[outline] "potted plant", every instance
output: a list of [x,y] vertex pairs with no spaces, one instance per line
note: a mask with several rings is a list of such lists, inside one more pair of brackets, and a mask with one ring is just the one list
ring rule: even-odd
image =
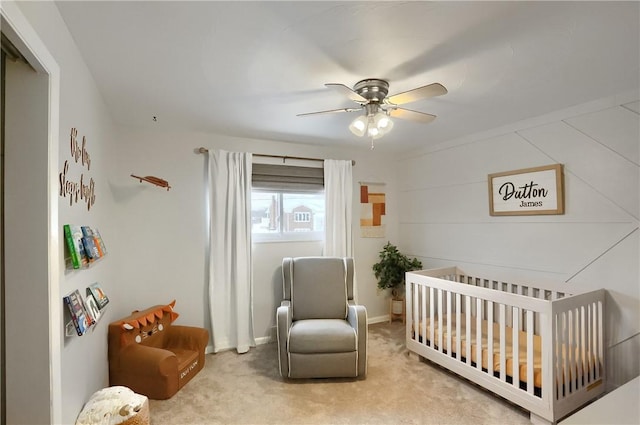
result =
[[405,272],[420,269],[422,268],[422,264],[418,259],[414,258],[411,260],[405,255],[400,252],[395,245],[388,242],[379,253],[379,262],[373,265],[373,270],[378,281],[378,288],[383,289],[392,289],[393,300],[401,299],[401,289],[405,282]]

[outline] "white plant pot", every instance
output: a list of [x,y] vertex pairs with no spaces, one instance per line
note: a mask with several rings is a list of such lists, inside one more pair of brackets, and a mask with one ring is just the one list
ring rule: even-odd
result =
[[403,306],[404,300],[392,300],[392,314],[400,315],[403,314]]

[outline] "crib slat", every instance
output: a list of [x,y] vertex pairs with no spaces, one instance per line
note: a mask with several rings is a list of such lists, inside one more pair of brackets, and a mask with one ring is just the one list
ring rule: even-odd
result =
[[[568,338],[568,329],[569,325],[568,320],[568,312],[562,312],[562,337],[560,343],[562,371],[563,371],[563,377],[564,389],[568,391],[570,379],[568,375],[569,367],[568,357],[566,354],[566,346]],[[559,398],[564,398],[564,394],[559,392]]]
[[533,311],[527,309],[526,314],[526,322],[527,344],[527,359],[526,361],[527,367],[526,371],[527,375],[527,392],[530,394],[534,394],[534,359],[533,355],[534,351],[534,337],[534,316]]
[[488,325],[487,348],[488,352],[487,357],[487,370],[489,375],[493,377],[494,369],[494,303],[491,301],[487,301],[487,319]]
[[421,305],[422,309],[421,314],[415,314],[420,317],[416,317],[418,324],[422,327],[421,331],[422,339],[422,344],[426,345],[428,337],[427,336],[427,292],[428,288],[426,286],[422,286],[421,294],[422,298],[422,303]]
[[588,370],[587,361],[589,357],[589,352],[587,349],[587,308],[584,306],[580,306],[580,333],[581,331],[580,340],[580,376],[582,380],[582,385],[584,386],[589,385],[588,376]]
[[482,308],[482,298],[476,298],[476,368],[482,371],[482,321],[483,317]]
[[434,319],[435,309],[435,296],[434,291],[435,291],[433,287],[429,287],[430,295],[430,328],[429,343],[432,348],[434,347],[435,341],[434,332],[435,334],[435,323]]
[[594,359],[595,353],[593,341],[593,304],[589,303],[587,306],[587,350],[588,355],[587,362],[587,374],[590,384],[595,378],[595,374],[594,370],[595,366]]
[[[420,306],[418,302],[418,297],[423,289],[422,285],[418,285],[412,282],[407,281],[406,291],[407,303],[405,307],[407,310],[407,323],[410,323],[413,331],[412,339],[415,341],[420,341],[420,319],[418,316],[418,310]],[[392,319],[390,315],[388,319]]]
[[451,292],[447,290],[447,295],[446,299],[447,305],[447,329],[446,327],[447,333],[447,342],[446,346],[448,355],[453,356],[452,344],[452,340],[451,323],[452,319],[451,298]]
[[599,340],[598,347],[598,351],[599,355],[598,362],[598,367],[595,369],[599,372],[597,373],[598,379],[600,379],[600,367],[603,357],[604,346],[603,335],[603,327],[602,304],[599,300],[598,305],[598,318],[599,316],[598,325],[598,337],[599,335],[598,342]]
[[597,380],[598,378],[597,372],[599,368],[598,365],[599,363],[597,347],[597,331],[596,320],[597,310],[596,303],[589,304],[590,310],[590,319],[589,321],[591,342],[590,347],[590,358],[592,362],[590,369],[591,376],[593,381]]
[[575,309],[569,309],[569,340],[567,343],[567,349],[569,356],[569,361],[570,367],[569,374],[571,382],[570,383],[570,392],[576,392],[576,370],[577,366],[575,346],[576,340],[575,324],[576,320],[576,313]]
[[465,317],[466,321],[465,325],[465,353],[466,359],[465,363],[471,364],[471,303],[471,296],[465,296]]
[[438,341],[437,343],[438,347],[438,351],[442,353],[443,351],[443,290],[438,288]]
[[[554,391],[553,394],[553,400],[557,400],[559,396],[560,392],[560,385],[562,385],[562,379],[560,365],[560,355],[559,351],[560,349],[559,326],[560,317],[555,313],[551,318],[552,335],[553,353],[553,366],[554,370],[553,377],[554,375],[553,386]],[[543,351],[546,347],[543,346]],[[544,365],[543,368],[544,371]]]
[[512,315],[513,319],[512,326],[512,380],[514,387],[519,388],[520,379],[519,374],[519,328],[520,330],[519,321],[519,309],[513,306],[512,311]]
[[576,347],[578,350],[578,356],[577,360],[578,366],[577,374],[578,378],[578,383],[577,388],[582,389],[585,385],[584,373],[585,371],[585,361],[584,332],[584,309],[582,306],[577,308],[577,324],[576,322],[577,330],[577,342]]
[[601,330],[597,330],[598,328],[598,310],[594,308],[593,315],[593,329],[597,331],[594,332],[594,342],[593,340],[594,345],[593,350],[594,348],[594,353],[598,353],[595,360],[596,361],[596,365],[594,373],[596,380],[600,378],[599,370],[599,366],[601,357],[599,356],[599,352],[598,348],[599,344],[598,336]]
[[563,363],[563,359],[564,357],[562,352],[563,334],[563,321],[564,323],[563,313],[559,313],[556,317],[557,325],[557,331],[555,345],[556,353],[557,357],[556,361],[557,365],[556,375],[557,387],[557,392],[556,399],[560,400],[562,396],[562,389],[564,385],[566,378],[564,375],[565,369]]
[[570,308],[569,313],[569,338],[566,342],[566,348],[569,360],[569,380],[570,378],[569,391],[570,393],[576,391],[575,384],[576,378],[575,374],[576,366],[574,344],[575,346],[575,310]]
[[575,368],[573,369],[575,374],[574,381],[577,381],[575,387],[576,389],[580,389],[582,387],[581,380],[581,371],[582,367],[581,358],[581,353],[579,349],[581,341],[580,338],[580,321],[581,315],[580,310],[577,306],[574,311],[575,311],[574,320],[574,340],[572,346],[572,351],[574,352],[574,356]]
[[[506,323],[512,323],[512,311],[509,307],[506,311]],[[511,293],[512,292],[512,288],[510,283],[508,283],[502,282],[503,290],[505,292]]]
[[461,295],[458,293],[456,293],[456,309],[455,314],[456,314],[455,318],[456,324],[456,357],[459,361],[461,357],[461,309],[462,311],[461,304]]
[[505,305],[500,303],[499,308],[499,318],[500,340],[500,381],[506,381],[506,372],[505,374],[506,366],[506,340],[505,333],[506,335],[505,322],[506,322]]
[[[424,294],[426,288],[421,285],[414,285],[413,296],[411,300],[407,300],[407,307],[412,313],[412,323],[414,331],[416,341],[419,341],[420,329],[420,317],[419,313],[420,301],[420,294]],[[424,333],[422,333],[424,343]]]

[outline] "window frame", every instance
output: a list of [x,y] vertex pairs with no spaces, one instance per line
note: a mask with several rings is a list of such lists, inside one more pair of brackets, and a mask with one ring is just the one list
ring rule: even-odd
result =
[[[255,243],[294,242],[313,242],[324,241],[324,230],[318,231],[283,231],[284,227],[284,197],[288,194],[313,194],[322,195],[325,208],[326,206],[326,198],[324,198],[324,190],[312,191],[303,191],[261,188],[252,188],[251,192],[253,201],[254,192],[271,193],[277,194],[277,201],[280,216],[277,221],[278,225],[278,232],[266,232],[262,233],[253,231],[253,224],[251,231],[252,242]],[[311,222],[311,216],[308,222]],[[304,213],[309,215],[312,213]]]

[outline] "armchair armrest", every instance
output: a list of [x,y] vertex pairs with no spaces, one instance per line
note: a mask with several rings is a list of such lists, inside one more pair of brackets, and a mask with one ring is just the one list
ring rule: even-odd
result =
[[276,317],[277,345],[278,343],[279,363],[280,373],[282,377],[288,377],[289,373],[288,352],[288,336],[292,321],[292,313],[289,301],[283,301],[281,306],[277,308]]
[[352,327],[356,330],[358,334],[366,334],[367,330],[367,315],[365,306],[361,305],[348,305],[348,311],[347,320]]
[[130,344],[121,351],[117,358],[118,370],[123,373],[134,373],[138,375],[159,375],[167,377],[176,374],[178,363],[176,355],[170,351],[164,349],[147,346],[139,344]]
[[208,331],[203,328],[175,325],[167,326],[165,338],[165,347],[180,347],[200,352],[200,351],[204,351],[208,343],[209,337]]
[[366,376],[367,358],[367,347],[368,333],[367,314],[365,306],[361,305],[348,305],[348,311],[347,320],[352,327],[356,330],[358,341],[358,376],[362,377]]

